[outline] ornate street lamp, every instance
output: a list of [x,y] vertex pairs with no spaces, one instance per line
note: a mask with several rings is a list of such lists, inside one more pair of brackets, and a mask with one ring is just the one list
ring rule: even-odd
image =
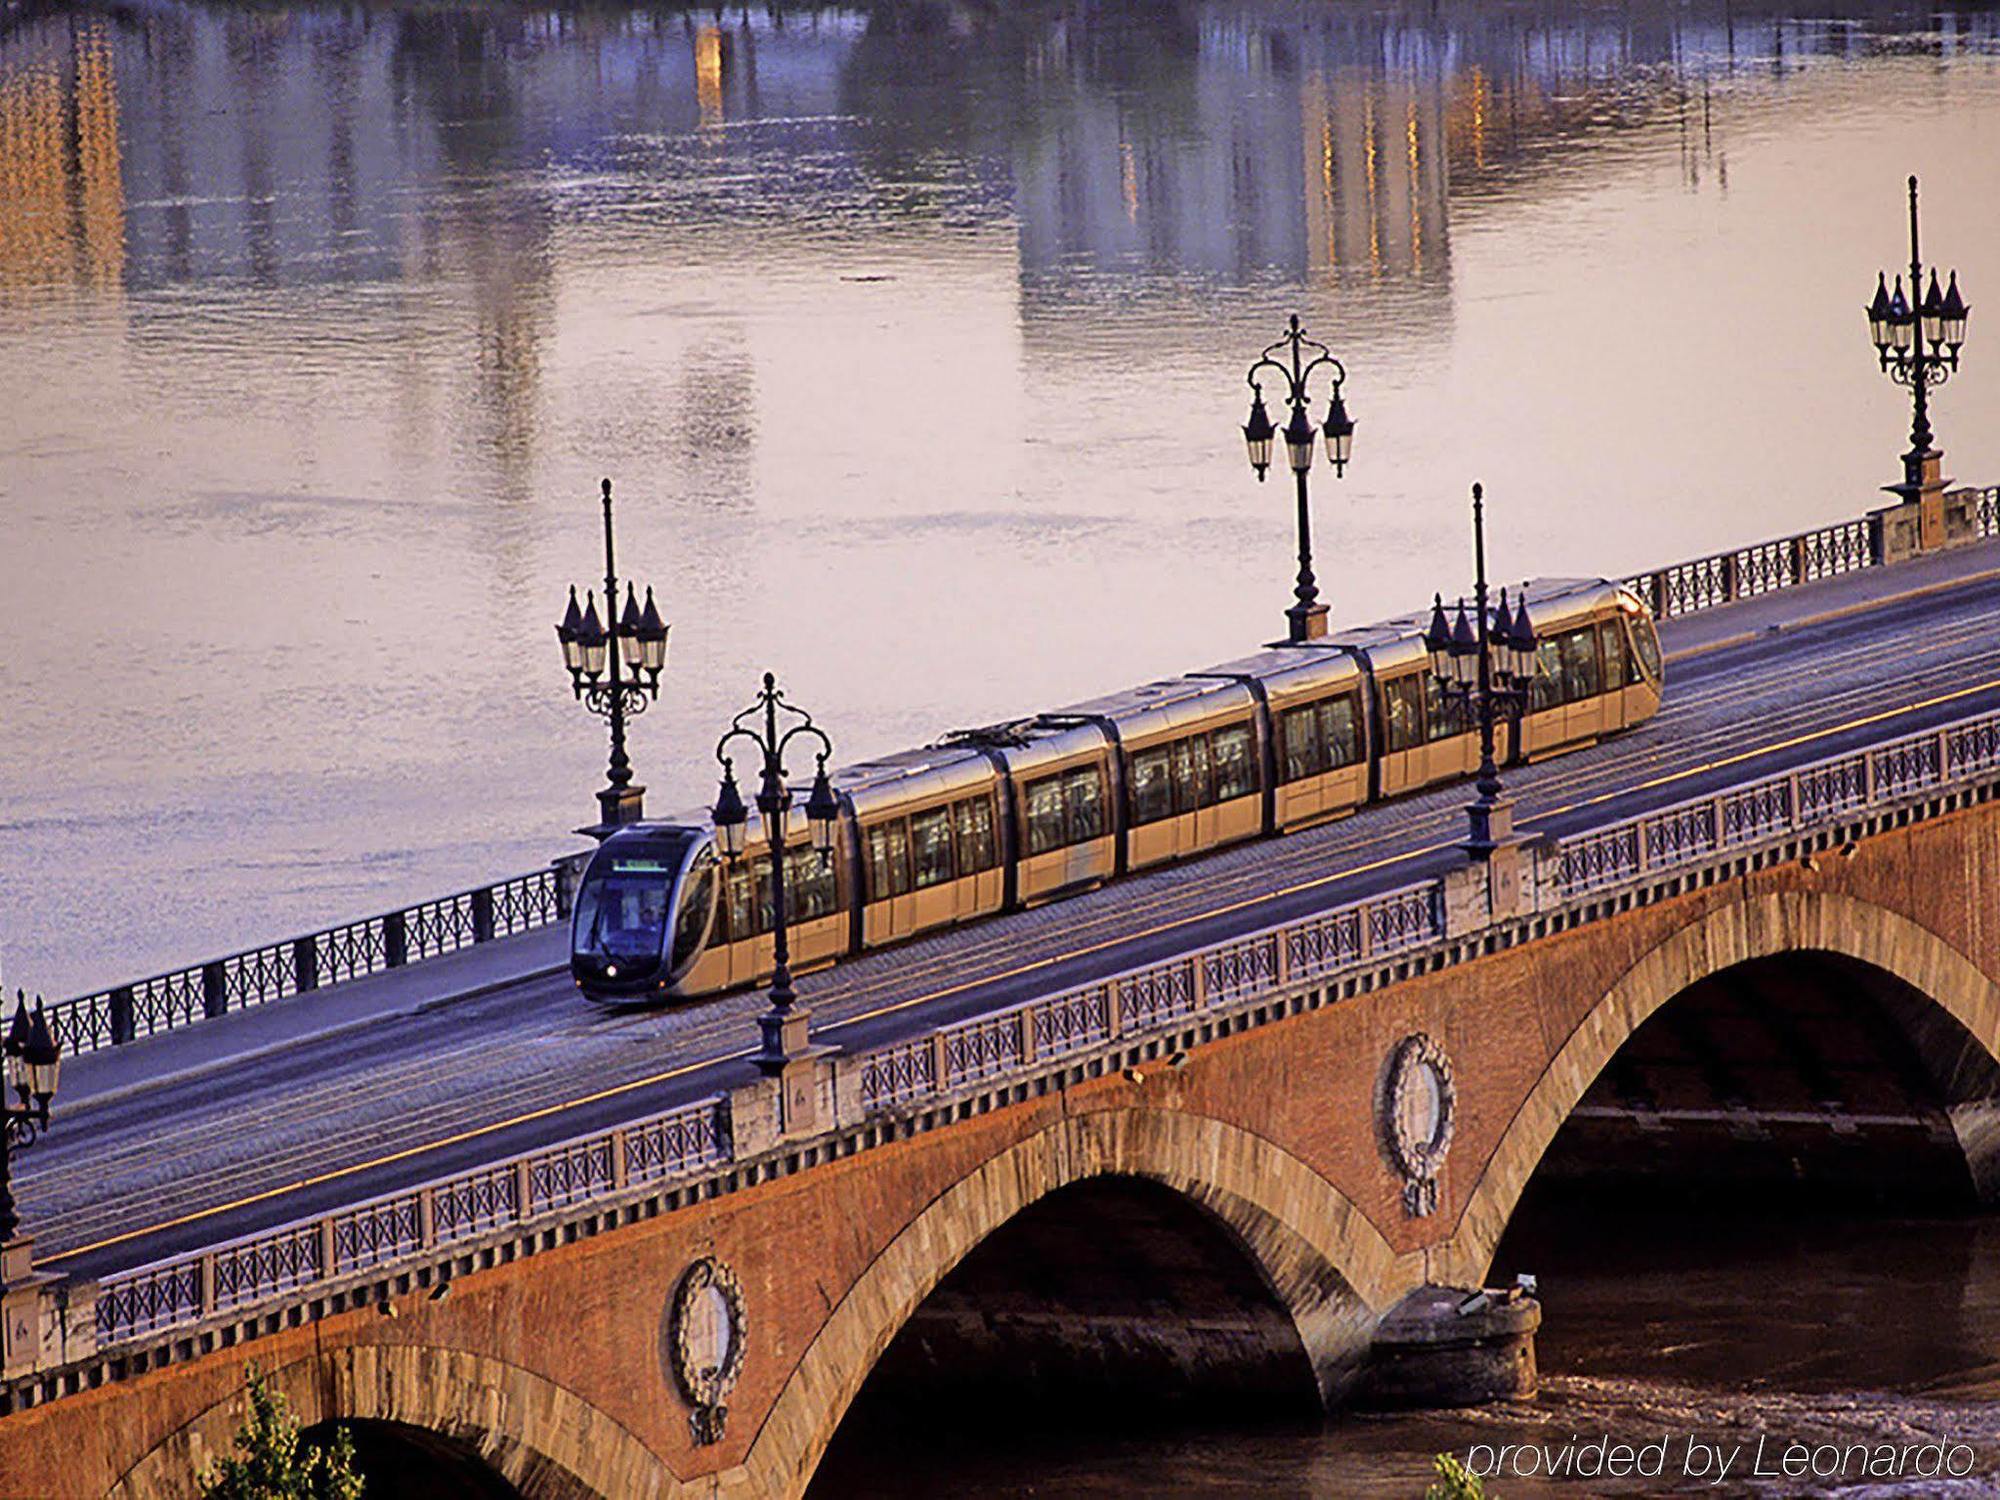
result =
[[[0,1050],[4,1058],[5,1081],[0,1083],[0,1252],[15,1244],[20,1222],[10,1185],[12,1149],[32,1146],[40,1132],[49,1128],[49,1107],[57,1088],[61,1057],[39,998],[31,1019],[24,993],[17,989],[17,1005]],[[7,1104],[5,1096],[10,1087],[20,1103]],[[25,1270],[25,1256],[7,1255],[7,1262],[21,1261]]]
[[1434,613],[1424,638],[1443,701],[1464,717],[1476,716],[1480,732],[1481,762],[1476,783],[1478,796],[1468,807],[1470,830],[1467,849],[1474,859],[1484,859],[1512,839],[1511,804],[1503,800],[1495,756],[1497,719],[1501,714],[1518,715],[1526,708],[1535,670],[1537,642],[1527,610],[1524,586],[1517,610],[1510,613],[1506,590],[1501,591],[1497,611],[1490,612],[1484,550],[1482,485],[1472,485],[1476,575],[1473,609],[1469,618],[1464,599],[1459,599],[1455,624],[1448,624],[1441,596],[1434,596]]
[[661,618],[649,586],[642,609],[632,584],[627,582],[622,615],[616,608],[618,589],[614,557],[611,479],[601,481],[604,523],[606,614],[600,622],[593,590],[580,610],[575,585],[570,586],[567,612],[556,628],[575,697],[610,724],[610,752],[607,786],[596,794],[600,803],[600,823],[584,831],[600,838],[642,816],[644,786],[634,785],[625,745],[625,719],[642,713],[649,702],[657,699],[660,675],[666,661],[669,627]]
[[[731,729],[719,740],[715,753],[725,772],[712,814],[718,847],[728,861],[740,858],[748,844],[749,813],[738,788],[728,747],[736,740],[746,740],[760,757],[761,776],[755,804],[764,824],[771,862],[774,971],[768,1012],[759,1019],[763,1043],[755,1061],[767,1072],[777,1073],[807,1050],[808,1012],[794,1009],[795,996],[789,965],[785,824],[793,797],[785,780],[784,753],[793,740],[803,735],[818,742],[816,775],[805,807],[811,844],[824,863],[830,862],[836,838],[839,809],[826,772],[832,742],[805,711],[787,703],[767,671],[757,701],[734,717]],[[780,729],[779,710],[799,720]],[[761,714],[761,730],[753,724]]]
[[1884,273],[1878,273],[1878,288],[1866,311],[1881,370],[1912,391],[1913,413],[1910,450],[1903,455],[1904,482],[1888,488],[1908,502],[1916,500],[1927,488],[1942,488],[1936,469],[1942,453],[1932,449],[1933,434],[1928,417],[1928,391],[1944,384],[1957,371],[1969,309],[1957,286],[1955,269],[1949,275],[1949,288],[1941,293],[1935,265],[1930,270],[1928,291],[1922,291],[1924,271],[1919,252],[1917,176],[1908,177],[1911,263],[1907,296],[1900,273],[1891,292]]
[[1323,365],[1331,370],[1331,396],[1323,429],[1326,455],[1339,477],[1350,458],[1354,425],[1341,397],[1346,370],[1326,346],[1304,337],[1298,316],[1292,315],[1286,336],[1264,350],[1245,377],[1253,389],[1253,404],[1243,432],[1251,465],[1261,483],[1271,465],[1273,441],[1279,434],[1265,406],[1258,373],[1273,370],[1285,383],[1284,399],[1291,405],[1290,418],[1282,431],[1287,461],[1296,478],[1299,565],[1294,604],[1287,612],[1289,640],[1296,643],[1325,635],[1327,606],[1320,604],[1311,562],[1308,485],[1316,433],[1308,413],[1310,376]]

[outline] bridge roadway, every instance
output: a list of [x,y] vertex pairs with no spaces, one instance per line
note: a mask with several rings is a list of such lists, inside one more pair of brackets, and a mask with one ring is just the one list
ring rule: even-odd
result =
[[[662,1012],[605,1016],[590,1009],[549,965],[562,954],[560,933],[512,940],[501,961],[541,971],[449,996],[449,959],[407,970],[402,997],[357,1021],[334,990],[72,1062],[51,1135],[16,1159],[18,1195],[43,1268],[96,1276],[276,1225],[719,1092],[754,1076],[746,1060],[763,994],[739,994]],[[1860,574],[1665,623],[1670,678],[1662,712],[1645,727],[1506,776],[1524,832],[1564,835],[2000,705],[2000,543],[1951,554],[1949,567]],[[801,985],[819,1040],[859,1050],[1434,875],[1455,860],[1469,786],[1446,787],[1300,834],[1252,843],[1038,909],[913,942],[812,975]],[[181,1065],[206,1046],[224,1053],[203,1067]],[[257,1043],[282,1010],[285,1039]]]

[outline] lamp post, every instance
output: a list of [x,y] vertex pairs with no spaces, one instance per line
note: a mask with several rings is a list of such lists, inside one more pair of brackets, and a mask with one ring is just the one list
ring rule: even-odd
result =
[[644,786],[634,785],[625,745],[626,718],[642,713],[649,702],[657,699],[660,674],[666,661],[669,627],[660,617],[649,586],[642,609],[628,580],[622,615],[617,608],[618,581],[615,570],[611,479],[601,481],[604,528],[606,609],[604,622],[598,619],[593,590],[580,611],[575,586],[570,587],[567,613],[556,628],[575,697],[594,713],[609,720],[610,750],[607,786],[597,793],[600,806],[599,824],[581,831],[601,838],[642,816]]
[[1252,468],[1261,483],[1270,467],[1274,437],[1280,435],[1265,407],[1259,375],[1265,371],[1275,372],[1284,384],[1291,415],[1282,433],[1288,462],[1295,476],[1299,569],[1294,591],[1296,601],[1287,611],[1289,642],[1298,643],[1325,635],[1327,606],[1320,603],[1311,561],[1308,478],[1312,463],[1316,428],[1307,414],[1310,376],[1323,366],[1331,370],[1331,394],[1324,429],[1326,454],[1338,477],[1349,461],[1354,424],[1342,401],[1345,368],[1326,346],[1305,337],[1297,314],[1290,317],[1288,333],[1264,350],[1245,377],[1253,390],[1253,405],[1243,431]]
[[1527,608],[1524,588],[1512,613],[1503,587],[1496,611],[1490,611],[1484,547],[1482,485],[1472,485],[1476,575],[1473,612],[1469,619],[1463,597],[1459,601],[1455,623],[1447,624],[1441,596],[1434,596],[1434,612],[1424,639],[1443,699],[1462,715],[1476,715],[1480,734],[1481,758],[1474,801],[1468,805],[1469,832],[1466,850],[1474,860],[1491,860],[1496,851],[1513,843],[1511,802],[1504,800],[1496,762],[1496,720],[1502,712],[1515,716],[1525,709],[1534,675],[1537,642]]
[[[1878,287],[1866,311],[1880,367],[1894,381],[1911,389],[1913,408],[1910,450],[1903,455],[1904,477],[1902,484],[1884,487],[1910,504],[1936,492],[1941,498],[1944,482],[1938,473],[1942,454],[1933,448],[1928,409],[1929,390],[1942,386],[1957,369],[1969,309],[1957,286],[1955,270],[1950,273],[1948,289],[1941,294],[1935,266],[1931,267],[1928,291],[1921,291],[1924,268],[1920,258],[1918,224],[1918,178],[1908,177],[1910,240],[1909,292],[1906,297],[1900,273],[1891,293],[1884,274],[1878,272]],[[1941,501],[1935,519],[1920,519],[1923,546],[1943,541]]]
[[[725,772],[713,814],[717,842],[725,859],[733,862],[743,855],[748,843],[748,812],[735,779],[729,746],[741,739],[760,757],[761,777],[754,804],[762,817],[770,851],[774,971],[768,1012],[760,1018],[762,1044],[755,1061],[768,1073],[777,1073],[806,1052],[809,1012],[797,1010],[789,965],[785,819],[792,803],[783,760],[787,747],[802,735],[818,742],[816,775],[805,807],[811,844],[825,862],[831,859],[839,810],[825,769],[832,743],[807,712],[785,701],[772,673],[766,673],[756,701],[734,717],[731,728],[718,742],[715,753]],[[780,728],[779,710],[799,721]]]
[[[49,1106],[57,1088],[61,1057],[39,999],[31,1019],[23,992],[17,990],[17,1006],[0,1048],[6,1075],[0,1086],[0,1288],[29,1274],[28,1240],[18,1237],[19,1217],[11,1189],[11,1151],[31,1146],[49,1126]],[[5,1094],[8,1087],[18,1096],[19,1104],[6,1103]]]

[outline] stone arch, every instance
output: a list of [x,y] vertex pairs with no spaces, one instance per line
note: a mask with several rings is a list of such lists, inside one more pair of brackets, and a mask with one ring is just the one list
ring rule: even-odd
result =
[[937,1284],[992,1232],[1053,1191],[1096,1178],[1122,1176],[1148,1180],[1182,1193],[1235,1238],[1290,1317],[1312,1364],[1323,1400],[1331,1401],[1353,1375],[1379,1315],[1422,1278],[1421,1255],[1398,1255],[1354,1204],[1301,1161],[1262,1137],[1215,1120],[1178,1111],[1136,1108],[1090,1112],[1065,1118],[987,1161],[937,1198],[890,1243],[836,1306],[784,1386],[740,1470],[717,1479],[715,1490],[772,1496],[800,1493],[878,1357]]
[[[1946,941],[1901,913],[1835,892],[1795,891],[1761,895],[1712,910],[1657,945],[1622,975],[1572,1032],[1513,1118],[1474,1186],[1451,1240],[1435,1253],[1433,1279],[1478,1285],[1527,1184],[1555,1135],[1603,1069],[1644,1021],[1693,984],[1740,964],[1793,952],[1819,951],[1843,956],[1891,975],[1934,1003],[1982,1048],[1988,1065],[2000,1057],[2000,986]],[[2000,1146],[1983,1120],[1975,1138],[1960,1124],[1975,1180],[1992,1182]]]
[[[628,1430],[568,1390],[515,1365],[463,1351],[420,1345],[354,1345],[337,1347],[267,1372],[265,1379],[286,1396],[302,1426],[349,1418],[419,1429],[451,1438],[489,1464],[497,1475],[533,1500],[590,1500],[599,1496],[672,1496],[679,1484],[674,1474]],[[148,1452],[108,1493],[107,1500],[149,1500],[196,1495],[196,1476],[230,1449],[247,1407],[241,1387],[191,1420]]]

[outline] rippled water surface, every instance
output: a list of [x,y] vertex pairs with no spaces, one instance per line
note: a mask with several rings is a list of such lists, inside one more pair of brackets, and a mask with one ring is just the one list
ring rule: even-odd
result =
[[[1523,1444],[1558,1449],[1571,1440],[1665,1445],[1660,1478],[1550,1482],[1506,1473],[1490,1481],[1501,1500],[1657,1495],[1840,1496],[1847,1500],[1971,1500],[2000,1492],[2000,1225],[1985,1219],[1771,1216],[1695,1208],[1598,1210],[1575,1200],[1547,1206],[1532,1199],[1499,1254],[1503,1272],[1533,1269],[1540,1281],[1546,1319],[1537,1346],[1544,1384],[1538,1400],[1453,1414],[1341,1414],[1325,1426],[1150,1432],[1120,1437],[1085,1428],[1066,1437],[984,1427],[975,1416],[937,1443],[838,1445],[815,1482],[811,1500],[978,1494],[991,1500],[1124,1500],[1171,1495],[1200,1500],[1420,1500],[1434,1454]],[[1963,1478],[1870,1480],[1851,1457],[1848,1480],[1775,1477],[1786,1444],[1814,1449],[1948,1446]],[[1740,1455],[1723,1484],[1689,1471],[1689,1442]],[[1752,1477],[1761,1437],[1766,1478]]]

